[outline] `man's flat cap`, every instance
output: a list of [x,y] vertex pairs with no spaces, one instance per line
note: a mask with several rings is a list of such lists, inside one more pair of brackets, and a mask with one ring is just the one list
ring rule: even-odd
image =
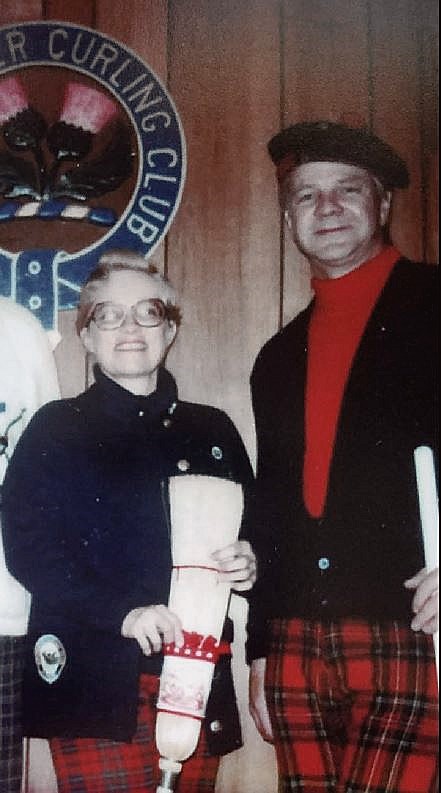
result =
[[300,165],[310,162],[340,162],[364,168],[376,176],[387,189],[408,187],[409,181],[409,173],[405,162],[390,146],[365,128],[350,127],[344,124],[324,121],[298,123],[283,130],[272,138],[268,144],[268,151],[277,168],[277,174],[280,181],[291,171]]

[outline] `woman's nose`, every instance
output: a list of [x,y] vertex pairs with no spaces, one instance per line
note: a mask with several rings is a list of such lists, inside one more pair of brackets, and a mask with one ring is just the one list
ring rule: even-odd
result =
[[127,308],[126,314],[124,318],[123,325],[125,329],[132,330],[136,329],[139,326],[134,317],[134,307]]

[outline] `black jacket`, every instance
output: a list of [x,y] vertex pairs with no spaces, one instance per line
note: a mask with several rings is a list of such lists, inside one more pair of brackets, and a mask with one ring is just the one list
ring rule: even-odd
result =
[[[233,480],[244,485],[246,499],[253,474],[242,442],[231,420],[219,409],[178,401],[174,380],[166,370],[160,370],[157,390],[148,397],[134,396],[97,371],[97,382],[81,396],[48,404],[37,413],[19,442],[5,480],[3,495],[3,520],[7,566],[32,594],[25,686],[24,719],[26,734],[41,736],[99,736],[127,741],[135,731],[139,672],[160,674],[162,656],[143,657],[136,641],[123,638],[120,633],[123,617],[136,606],[168,602],[171,570],[171,554],[168,518],[167,481],[171,475],[205,474]],[[66,649],[67,663],[58,681],[50,685],[39,678],[33,658],[34,641],[43,634],[56,634]],[[240,745],[231,677],[227,668],[227,689],[219,696],[237,724],[210,737],[214,753],[222,753]],[[209,718],[222,720],[223,714],[213,713],[213,702],[208,703]],[[219,669],[214,677],[219,685]]]
[[410,621],[410,593],[403,588],[403,581],[424,566],[413,457],[414,448],[422,444],[438,447],[438,343],[437,267],[418,265],[402,259],[395,266],[372,313],[354,359],[342,403],[330,471],[328,493],[324,512],[320,520],[310,517],[303,503],[304,407],[308,333],[312,304],[263,347],[256,361],[251,380],[258,444],[256,502],[251,519],[251,540],[259,557],[260,575],[251,597],[248,650],[248,660],[266,655],[265,620],[276,616],[326,619],[351,616],[372,619],[394,619]]

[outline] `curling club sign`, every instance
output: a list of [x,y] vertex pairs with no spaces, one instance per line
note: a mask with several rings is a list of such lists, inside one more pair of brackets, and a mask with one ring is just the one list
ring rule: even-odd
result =
[[58,310],[76,306],[81,285],[98,258],[108,248],[131,248],[148,257],[166,234],[179,204],[185,177],[185,142],[182,128],[174,103],[152,70],[129,49],[97,31],[59,22],[36,22],[0,28],[0,294],[8,296],[32,310],[46,328],[56,328]]

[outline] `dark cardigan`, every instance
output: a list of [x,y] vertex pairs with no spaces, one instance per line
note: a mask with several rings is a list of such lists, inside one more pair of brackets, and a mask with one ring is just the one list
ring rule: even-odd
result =
[[[12,573],[33,594],[29,630],[29,655],[26,667],[24,717],[26,734],[44,736],[99,736],[127,741],[135,731],[139,673],[160,674],[162,656],[143,657],[136,641],[121,637],[123,617],[134,607],[167,602],[172,568],[168,519],[167,478],[182,474],[182,460],[188,464],[188,472],[216,476],[242,483],[246,497],[253,477],[244,446],[232,422],[223,412],[210,407],[178,401],[174,380],[166,370],[160,370],[157,390],[148,397],[134,396],[97,371],[97,382],[81,396],[48,404],[36,414],[17,447],[4,484],[3,517],[7,563]],[[50,686],[39,678],[32,655],[35,641],[42,634],[54,634],[61,639],[67,654],[67,663],[59,680]],[[240,744],[235,727],[223,731],[215,753],[228,751]],[[230,678],[227,683],[230,695],[222,693],[227,712],[236,713]]]
[[424,565],[413,457],[413,449],[422,444],[438,448],[438,343],[437,268],[415,264],[401,258],[393,270],[373,310],[352,365],[341,408],[330,471],[327,501],[322,517],[314,519],[306,511],[303,500],[302,470],[304,455],[304,403],[308,330],[312,304],[263,347],[256,361],[251,380],[258,444],[256,499],[249,531],[259,559],[260,576],[251,596],[248,650],[248,660],[266,655],[266,619],[273,617],[298,617],[308,619],[329,619],[343,617],[411,621],[410,602],[412,594],[403,588],[403,582]]

